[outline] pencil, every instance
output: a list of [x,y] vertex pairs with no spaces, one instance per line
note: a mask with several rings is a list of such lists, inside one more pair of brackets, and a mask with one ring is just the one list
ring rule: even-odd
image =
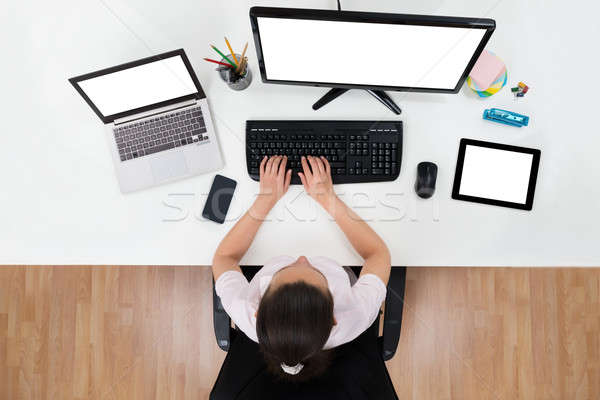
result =
[[235,53],[232,48],[227,38],[225,36],[225,41],[228,48],[229,49],[232,56],[236,65],[236,67],[239,67],[239,62],[237,58],[236,57]]
[[247,67],[247,58],[243,58],[241,62],[240,68],[241,67],[239,72],[236,72],[240,75],[244,75],[245,71]]
[[241,56],[242,58],[242,60],[245,56],[245,54],[247,50],[248,46],[248,42],[246,43]]
[[228,64],[217,61],[212,59],[206,58],[204,58],[204,60],[225,66],[229,68],[233,67],[232,66]]
[[232,67],[237,68],[237,65],[236,65],[226,56],[217,48],[213,45],[211,45],[212,48],[228,62]]
[[[248,43],[249,42],[247,42],[243,50],[241,57],[242,60],[244,60],[246,51],[247,51]],[[238,64],[238,67],[236,71],[237,72],[239,73],[241,70],[241,62],[239,66]]]

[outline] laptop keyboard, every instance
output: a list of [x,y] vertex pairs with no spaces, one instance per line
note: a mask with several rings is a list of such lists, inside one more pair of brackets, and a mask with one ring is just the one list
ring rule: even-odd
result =
[[209,141],[200,106],[184,110],[175,112],[146,120],[132,123],[114,128],[114,134],[118,149],[121,162],[153,154],[159,152],[196,143]]

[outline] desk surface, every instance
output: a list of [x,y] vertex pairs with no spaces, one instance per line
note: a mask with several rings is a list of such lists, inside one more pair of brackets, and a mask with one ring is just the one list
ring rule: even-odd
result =
[[[0,102],[5,117],[0,154],[2,189],[0,196],[0,264],[210,264],[213,251],[235,221],[217,225],[199,217],[214,174],[204,175],[128,195],[120,194],[100,121],[66,81],[72,76],[180,47],[184,47],[209,99],[226,166],[219,172],[239,182],[229,215],[238,218],[257,193],[258,185],[247,177],[244,162],[244,126],[247,119],[393,119],[397,118],[365,92],[351,91],[316,113],[310,105],[328,89],[263,84],[260,80],[247,10],[257,2],[202,1],[116,0],[81,1],[65,0],[57,2],[11,3],[0,18],[4,52],[0,70],[3,91]],[[593,84],[600,64],[598,55],[587,43],[600,35],[596,17],[599,6],[588,3],[585,9],[543,1],[490,0],[465,2],[421,1],[373,1],[343,0],[343,9],[354,10],[491,17],[497,20],[497,29],[487,47],[503,58],[509,69],[509,85],[498,94],[482,101],[465,87],[458,95],[389,93],[403,110],[405,152],[401,174],[396,182],[337,186],[336,190],[389,244],[394,265],[557,266],[600,265],[600,178],[597,97],[588,86]],[[462,136],[541,149],[542,155],[534,206],[531,212],[456,201],[450,198],[459,141]],[[243,263],[258,264],[277,254],[328,255],[347,265],[361,262],[336,225],[295,185],[260,230]],[[222,44],[224,33],[238,49],[249,40],[249,60],[256,78],[248,90],[238,93],[227,89],[204,57],[212,55],[208,43]],[[417,163],[424,160],[437,162],[440,171],[434,199],[418,200],[413,190]],[[483,121],[482,110],[493,106],[531,115],[530,127],[519,129]],[[522,79],[533,88],[524,99],[516,102],[507,87]],[[307,0],[294,2],[296,7],[323,8],[323,1]],[[264,0],[259,4],[274,7],[284,3]]]

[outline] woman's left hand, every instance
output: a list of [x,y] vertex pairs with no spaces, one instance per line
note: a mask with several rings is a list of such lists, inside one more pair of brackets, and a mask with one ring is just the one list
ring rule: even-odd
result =
[[272,156],[268,158],[265,156],[261,162],[259,169],[260,179],[260,190],[259,199],[267,203],[269,207],[273,207],[277,202],[287,191],[290,185],[291,177],[291,170],[286,170],[287,156]]

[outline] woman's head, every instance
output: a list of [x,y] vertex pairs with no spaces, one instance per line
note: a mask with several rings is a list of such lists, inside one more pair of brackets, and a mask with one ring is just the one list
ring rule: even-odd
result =
[[293,381],[302,381],[322,374],[327,368],[329,361],[329,353],[323,350],[335,321],[333,315],[333,299],[327,285],[327,281],[321,273],[310,265],[306,257],[301,257],[292,264],[278,271],[273,277],[269,287],[264,294],[258,307],[256,328],[259,344],[271,371],[282,378]]

